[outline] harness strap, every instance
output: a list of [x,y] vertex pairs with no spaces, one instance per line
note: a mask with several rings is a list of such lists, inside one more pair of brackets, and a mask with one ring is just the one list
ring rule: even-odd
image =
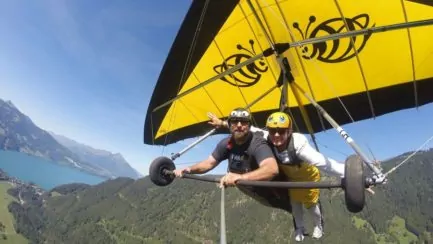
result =
[[[292,133],[289,138],[288,137],[289,142],[287,146],[287,151],[289,159],[289,163],[283,165],[295,165],[299,167],[301,166],[302,160],[298,158],[294,144],[294,139]],[[271,147],[274,152],[276,156],[280,154],[276,148],[275,147]],[[282,161],[281,158],[280,161]]]

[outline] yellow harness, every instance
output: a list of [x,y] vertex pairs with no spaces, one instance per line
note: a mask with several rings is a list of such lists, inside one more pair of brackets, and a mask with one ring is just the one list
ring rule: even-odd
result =
[[[320,171],[317,167],[310,164],[302,161],[297,157],[294,145],[293,137],[292,136],[288,139],[290,140],[287,149],[287,154],[285,155],[287,158],[287,162],[283,162],[284,160],[279,159],[279,168],[281,172],[283,172],[288,181],[297,182],[317,182],[321,180]],[[319,199],[320,189],[289,189],[290,198],[294,201],[303,203],[306,208],[308,208],[317,203]],[[278,155],[278,153],[275,147],[274,150],[275,154]]]
[[[313,182],[318,182],[320,179],[320,172],[318,168],[303,161],[302,163],[294,165],[288,165],[280,164],[279,167],[281,171],[282,171],[289,181],[296,182],[306,181]],[[319,199],[320,189],[289,189],[289,194],[292,200],[297,202],[301,202],[308,208],[317,203]]]

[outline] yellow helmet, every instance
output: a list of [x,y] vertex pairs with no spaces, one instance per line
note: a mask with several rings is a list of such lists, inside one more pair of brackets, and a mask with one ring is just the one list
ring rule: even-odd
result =
[[291,121],[289,117],[286,113],[280,112],[275,112],[270,115],[267,120],[266,125],[267,128],[290,128],[291,126]]

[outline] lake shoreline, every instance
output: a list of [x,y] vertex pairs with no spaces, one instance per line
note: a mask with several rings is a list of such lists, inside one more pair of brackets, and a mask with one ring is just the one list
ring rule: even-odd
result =
[[36,185],[46,191],[47,191],[61,185],[73,183],[83,183],[93,185],[109,180],[103,177],[94,175],[80,170],[63,165],[56,164],[56,163],[42,158],[18,152],[10,151],[0,151],[0,168],[11,178],[15,178],[13,182],[30,183]]
[[79,165],[74,161],[70,161],[69,163],[63,162],[57,162],[52,160],[51,158],[47,157],[37,154],[31,152],[15,150],[10,150],[0,149],[0,152],[10,152],[23,154],[30,157],[36,157],[40,159],[45,160],[49,163],[60,166],[67,167],[71,169],[80,171],[87,174],[94,175],[92,176],[103,178],[108,180],[113,178],[113,176],[110,176],[93,171],[84,169],[84,168]]

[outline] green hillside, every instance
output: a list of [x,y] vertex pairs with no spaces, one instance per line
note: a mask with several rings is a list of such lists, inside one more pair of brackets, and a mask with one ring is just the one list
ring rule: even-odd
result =
[[15,222],[13,215],[8,211],[8,205],[13,202],[18,200],[6,193],[13,186],[6,182],[0,181],[0,243],[9,243],[24,244],[28,242],[24,237],[16,232],[14,224]]
[[[68,192],[68,186],[63,186],[44,196],[44,200],[34,201],[29,205],[10,204],[9,208],[17,220],[16,229],[35,243],[198,243],[215,243],[219,242],[220,190],[214,183],[205,183],[187,179],[177,180],[167,187],[157,187],[150,182],[149,177],[134,181],[128,178],[120,178],[108,181],[96,186],[81,186],[73,185]],[[314,241],[307,237],[305,243],[431,243],[433,232],[433,212],[431,195],[433,184],[433,150],[417,154],[412,161],[392,174],[387,185],[375,188],[376,195],[367,197],[368,205],[360,214],[351,214],[345,208],[342,191],[338,189],[322,191],[322,200],[325,216],[325,236],[319,241]],[[251,200],[232,187],[226,190],[226,215],[227,239],[229,243],[287,243],[293,240],[291,216],[283,211],[263,206]],[[397,158],[383,164],[387,169],[403,159]],[[310,218],[307,217],[308,226],[311,226]]]

